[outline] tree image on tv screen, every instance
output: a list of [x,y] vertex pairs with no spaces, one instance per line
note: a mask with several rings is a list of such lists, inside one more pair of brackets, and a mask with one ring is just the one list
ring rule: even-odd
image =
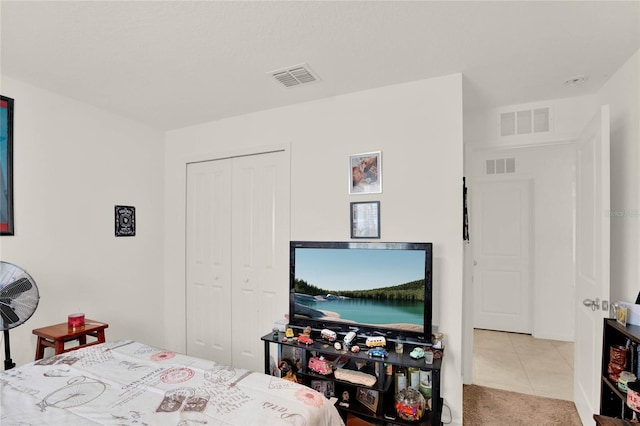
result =
[[303,279],[294,278],[295,292],[298,294],[306,294],[312,296],[325,296],[329,295],[361,299],[411,301],[424,301],[424,280],[418,280],[394,286],[363,290],[334,291],[323,289],[308,283]]

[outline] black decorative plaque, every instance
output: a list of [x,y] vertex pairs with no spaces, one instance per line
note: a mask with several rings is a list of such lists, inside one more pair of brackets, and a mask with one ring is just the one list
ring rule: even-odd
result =
[[135,236],[135,207],[131,206],[123,206],[115,205],[115,237],[124,236]]

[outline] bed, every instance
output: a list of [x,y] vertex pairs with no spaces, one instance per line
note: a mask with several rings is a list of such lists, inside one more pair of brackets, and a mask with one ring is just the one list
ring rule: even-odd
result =
[[275,377],[164,350],[133,341],[115,341],[88,347],[47,358],[0,373],[0,422],[3,426],[24,425],[191,425],[344,425],[343,421],[332,402],[316,391],[302,385]]

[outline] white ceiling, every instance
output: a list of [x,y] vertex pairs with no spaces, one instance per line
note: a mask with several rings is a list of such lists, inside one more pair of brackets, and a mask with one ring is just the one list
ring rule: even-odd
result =
[[[251,112],[393,84],[462,72],[465,78],[465,108],[489,107],[594,93],[640,46],[640,2],[586,1],[441,2],[429,1],[256,1],[0,1],[1,74],[111,111],[160,129],[172,129]],[[322,82],[286,89],[267,76],[268,71],[306,62],[320,77]],[[564,80],[578,74],[588,75],[587,83],[578,87],[565,87]]]

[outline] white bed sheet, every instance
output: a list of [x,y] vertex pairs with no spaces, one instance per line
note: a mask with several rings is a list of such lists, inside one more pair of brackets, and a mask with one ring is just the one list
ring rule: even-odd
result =
[[0,373],[0,422],[1,426],[52,425],[222,425],[255,426],[262,425],[345,425],[334,405],[321,394],[310,388],[275,377],[163,350],[133,341],[116,341],[89,347],[48,358]]

